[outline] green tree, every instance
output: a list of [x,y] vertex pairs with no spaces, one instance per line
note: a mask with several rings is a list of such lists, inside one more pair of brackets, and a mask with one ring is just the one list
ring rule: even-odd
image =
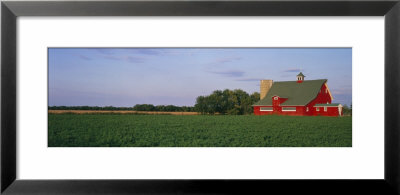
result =
[[345,104],[344,104],[342,108],[343,115],[347,116],[351,116],[352,114],[352,105],[350,105],[350,107]]
[[200,96],[196,99],[196,103],[194,109],[198,112],[204,114],[208,113],[209,114],[213,114],[217,113],[222,114],[237,115],[248,114],[252,114],[253,110],[252,106],[255,102],[259,100],[259,93],[254,93],[250,95],[246,92],[240,89],[231,90],[227,89],[222,91],[218,90],[213,91],[210,95],[206,96]]

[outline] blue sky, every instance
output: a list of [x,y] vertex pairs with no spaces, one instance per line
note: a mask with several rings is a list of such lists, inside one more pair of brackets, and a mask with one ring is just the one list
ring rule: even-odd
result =
[[328,79],[328,85],[334,98],[333,102],[350,105],[352,98],[352,48],[346,48],[49,48],[49,106],[132,106],[136,104],[142,104],[190,106],[194,106],[196,97],[210,94],[213,90],[234,89],[241,89],[249,93],[259,92],[259,84],[261,79],[271,79],[275,81],[294,81],[301,70],[305,76],[305,80],[322,79]]

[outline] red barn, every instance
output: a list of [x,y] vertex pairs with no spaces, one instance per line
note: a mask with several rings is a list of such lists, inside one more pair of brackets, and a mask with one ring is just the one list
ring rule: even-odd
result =
[[304,75],[300,72],[297,76],[297,81],[290,81],[274,82],[271,80],[261,80],[260,89],[260,101],[259,101],[253,105],[254,113],[256,115],[269,115],[273,114],[282,115],[317,116],[342,116],[342,105],[334,103],[332,103],[333,98],[327,84],[327,79],[313,80],[304,80]]

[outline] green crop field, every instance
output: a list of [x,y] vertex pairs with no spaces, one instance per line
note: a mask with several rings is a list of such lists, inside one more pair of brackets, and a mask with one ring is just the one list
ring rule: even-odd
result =
[[146,115],[124,114],[48,114],[48,147],[171,147],[352,147],[352,117],[325,117],[293,116],[265,116],[243,115],[190,115],[186,116],[178,115]]

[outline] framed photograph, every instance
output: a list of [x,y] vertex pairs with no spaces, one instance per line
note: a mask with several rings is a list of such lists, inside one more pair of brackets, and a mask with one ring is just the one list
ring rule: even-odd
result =
[[[48,48],[48,147],[352,147],[352,119],[351,115],[352,103],[352,48],[237,48],[233,47],[225,48],[157,48],[144,47],[140,48]],[[324,116],[322,117],[303,117],[305,116]],[[268,77],[276,79],[262,79]]]
[[349,193],[368,193],[399,194],[398,132],[399,48],[398,32],[400,19],[400,8],[397,0],[381,1],[267,1],[238,1],[3,1],[1,5],[1,84],[2,88],[1,117],[1,192],[7,194],[90,194],[94,193],[117,194],[191,193],[210,194],[257,193],[271,191],[286,194],[302,192],[314,194],[337,194],[346,188]]

